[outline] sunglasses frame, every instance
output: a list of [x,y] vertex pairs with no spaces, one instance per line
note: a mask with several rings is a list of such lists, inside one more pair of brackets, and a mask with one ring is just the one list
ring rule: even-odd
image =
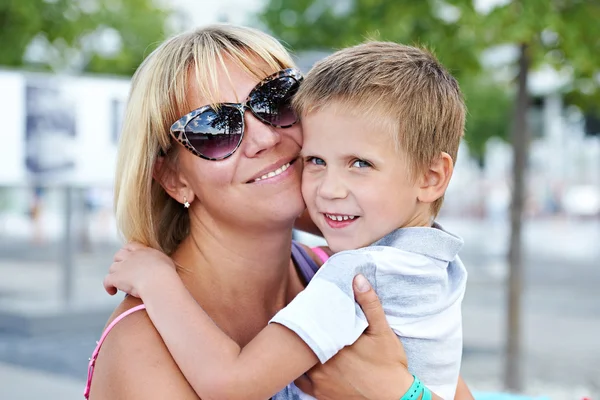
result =
[[[294,68],[288,68],[277,72],[267,77],[261,81],[252,89],[244,102],[240,103],[219,103],[215,105],[217,109],[211,105],[206,105],[196,109],[187,114],[182,117],[171,126],[170,131],[171,135],[191,153],[203,159],[213,161],[223,160],[234,154],[240,146],[244,137],[245,129],[244,114],[247,109],[258,119],[265,124],[278,128],[288,128],[294,125],[299,121],[298,116],[293,123],[286,125],[277,125],[267,121],[256,113],[248,104],[252,96],[255,92],[266,84],[277,79],[287,77],[294,79],[299,85],[303,79],[302,73]],[[185,130],[188,124],[199,115],[208,110],[212,110],[217,112],[220,107],[236,108],[241,115],[241,135],[238,143],[233,150],[224,156],[218,158],[214,158],[203,155],[194,148],[187,137]]]

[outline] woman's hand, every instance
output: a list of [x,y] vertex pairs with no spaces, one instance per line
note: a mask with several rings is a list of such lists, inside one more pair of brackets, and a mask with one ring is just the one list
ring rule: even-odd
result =
[[171,258],[160,251],[143,245],[138,243],[133,242],[127,244],[116,253],[108,274],[105,278],[103,284],[106,291],[111,295],[115,294],[120,290],[136,297],[143,297],[142,292],[146,290],[159,290],[166,281],[173,277],[179,280],[176,271],[175,265]]
[[342,399],[396,400],[401,398],[411,385],[413,381],[413,377],[408,371],[406,354],[401,343],[388,324],[379,299],[367,280],[361,274],[354,279],[354,291],[356,299],[370,324],[364,333],[353,345],[342,350],[324,365],[318,365],[296,381],[296,385],[305,392],[321,400]]

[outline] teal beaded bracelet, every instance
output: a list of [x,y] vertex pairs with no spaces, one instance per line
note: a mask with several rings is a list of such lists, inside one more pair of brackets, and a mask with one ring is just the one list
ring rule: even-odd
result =
[[[405,394],[402,396],[400,400],[414,400],[418,399],[419,396],[423,390],[423,386],[420,380],[414,375],[413,376],[414,379],[412,384]],[[431,394],[429,391],[429,396],[430,396],[429,400],[431,400]],[[427,400],[423,398],[422,400]]]

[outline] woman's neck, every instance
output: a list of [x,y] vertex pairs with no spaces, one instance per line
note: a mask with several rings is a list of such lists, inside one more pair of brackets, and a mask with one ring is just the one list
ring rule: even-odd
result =
[[173,255],[173,259],[181,268],[180,276],[191,294],[222,330],[242,345],[246,343],[258,333],[275,313],[286,305],[303,287],[290,261],[291,233],[291,226],[286,229],[266,230],[262,233],[242,231],[238,229],[212,229],[206,226],[198,226],[184,241]]

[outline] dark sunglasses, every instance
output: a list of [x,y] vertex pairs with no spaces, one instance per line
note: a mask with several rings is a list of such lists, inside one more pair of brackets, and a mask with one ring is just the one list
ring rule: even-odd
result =
[[291,68],[285,69],[267,77],[254,87],[246,100],[242,103],[220,103],[214,106],[206,105],[191,112],[182,117],[170,127],[171,135],[191,152],[197,156],[207,160],[222,160],[230,156],[239,148],[244,136],[244,114],[246,109],[250,110],[254,116],[264,123],[279,128],[289,128],[299,120],[291,106],[291,101],[298,89],[303,78],[300,72]]

